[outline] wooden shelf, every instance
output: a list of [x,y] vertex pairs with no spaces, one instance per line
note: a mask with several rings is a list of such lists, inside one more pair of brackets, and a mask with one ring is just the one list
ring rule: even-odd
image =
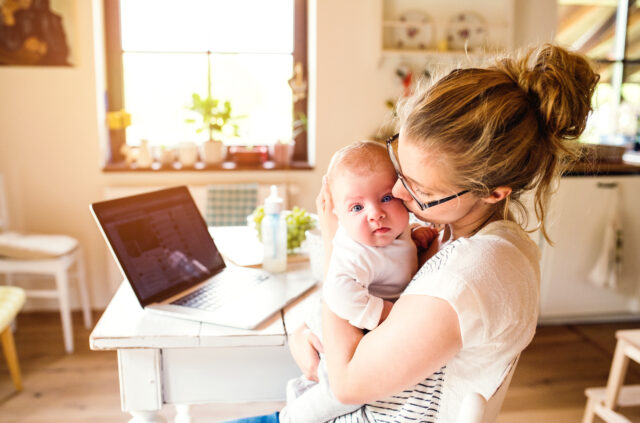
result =
[[277,165],[272,161],[267,161],[263,163],[255,165],[239,165],[234,162],[226,161],[218,165],[206,165],[199,161],[194,167],[183,167],[178,163],[167,166],[159,166],[158,164],[150,168],[140,168],[135,165],[131,166],[123,162],[119,163],[109,163],[103,166],[102,172],[149,172],[153,173],[172,172],[181,172],[232,171],[267,171],[290,170],[313,170],[313,166],[306,162],[300,162],[294,161],[287,167]]
[[[426,59],[433,63],[450,64],[471,59],[475,62],[494,55],[498,52],[512,49],[514,41],[515,0],[501,0],[489,6],[472,0],[463,0],[459,2],[438,2],[434,0],[427,0],[419,3],[413,0],[377,0],[380,8],[379,35],[380,40],[378,57],[380,65],[386,59],[405,58],[409,61]],[[441,51],[436,47],[444,47],[448,42],[448,31],[450,27],[452,18],[463,12],[475,13],[482,17],[488,29],[484,43],[485,47],[474,51]],[[422,41],[426,49],[398,49],[396,41],[397,30],[401,32],[403,28],[415,28],[426,34],[421,39],[414,42]],[[404,21],[399,19],[402,13],[412,11],[423,12],[428,18],[427,22],[418,19]]]
[[408,56],[419,58],[420,57],[435,57],[451,59],[471,57],[474,58],[479,58],[485,55],[483,53],[470,51],[469,53],[462,50],[453,50],[441,51],[433,49],[404,49],[384,48],[382,51],[382,55],[387,57]]
[[430,27],[434,25],[432,22],[421,23],[413,21],[388,20],[383,21],[383,26],[387,28],[394,28],[398,27],[402,28],[417,27]]

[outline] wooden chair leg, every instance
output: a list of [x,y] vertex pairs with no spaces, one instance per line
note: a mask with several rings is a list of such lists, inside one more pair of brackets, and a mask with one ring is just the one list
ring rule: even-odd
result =
[[5,357],[12,380],[16,390],[21,391],[23,389],[19,365],[13,335],[9,325],[0,335],[0,340],[1,340]]
[[[8,286],[13,286],[14,282],[13,283],[14,278],[12,273],[6,272],[8,273],[4,273],[4,283]],[[15,319],[11,322],[10,327],[11,331],[15,332],[17,329],[17,319]]]
[[56,273],[55,278],[56,280],[62,325],[65,349],[68,354],[73,353],[74,349],[73,340],[73,335],[70,304],[68,284],[68,269],[61,266]]
[[617,342],[606,388],[606,395],[604,404],[607,409],[615,410],[617,406],[617,402],[620,391],[625,379],[625,377],[629,362],[629,358],[625,354],[625,341],[620,338]]
[[92,325],[91,307],[87,287],[85,266],[84,257],[82,249],[79,246],[76,255],[76,280],[83,313],[85,328],[90,329]]
[[592,398],[588,398],[585,410],[582,421],[582,423],[592,423],[595,415],[595,409],[596,401]]

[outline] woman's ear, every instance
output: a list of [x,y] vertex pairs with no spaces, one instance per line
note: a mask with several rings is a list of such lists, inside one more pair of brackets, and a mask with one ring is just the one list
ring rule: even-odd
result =
[[496,188],[491,192],[489,196],[482,199],[484,202],[491,204],[495,204],[503,200],[510,195],[512,191],[512,187],[501,186]]

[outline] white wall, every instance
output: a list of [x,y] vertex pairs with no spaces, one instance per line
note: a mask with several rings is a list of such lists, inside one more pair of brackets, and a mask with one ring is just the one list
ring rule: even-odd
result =
[[516,23],[514,34],[514,42],[516,46],[526,46],[531,44],[542,43],[553,39],[556,31],[557,19],[556,0],[515,0],[515,19]]
[[[315,138],[315,170],[306,171],[249,172],[104,173],[100,170],[101,148],[105,142],[104,115],[104,79],[101,0],[74,1],[76,8],[74,68],[20,67],[0,67],[0,172],[5,175],[13,229],[47,233],[64,233],[77,237],[85,248],[93,308],[104,308],[113,293],[106,282],[106,249],[88,210],[89,203],[100,200],[105,186],[197,184],[250,181],[295,183],[301,189],[289,202],[310,209],[314,209],[314,199],[332,152],[347,143],[374,135],[387,115],[384,101],[400,90],[394,71],[397,62],[378,62],[380,2],[370,0],[312,0],[310,6],[317,19],[309,25],[317,31],[311,41],[312,63],[311,96],[316,98],[315,107],[311,107],[310,117],[315,116],[315,125],[309,130]],[[555,1],[516,0],[516,16],[523,21],[516,24],[518,42],[524,44],[537,38],[536,23],[528,23],[530,10],[537,10],[537,15],[555,21]],[[546,28],[541,37],[548,36]]]

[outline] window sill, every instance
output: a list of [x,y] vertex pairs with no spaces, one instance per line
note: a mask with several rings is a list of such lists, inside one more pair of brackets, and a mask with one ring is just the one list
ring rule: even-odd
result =
[[240,164],[230,161],[225,161],[218,165],[207,165],[202,162],[198,162],[193,166],[189,167],[185,167],[178,163],[162,166],[155,162],[150,168],[139,168],[134,164],[129,166],[126,162],[116,163],[109,163],[104,166],[102,172],[177,172],[182,172],[193,171],[197,172],[208,171],[267,171],[290,170],[313,170],[314,168],[309,163],[302,161],[294,161],[289,166],[277,165],[274,161],[269,161],[259,164]]

